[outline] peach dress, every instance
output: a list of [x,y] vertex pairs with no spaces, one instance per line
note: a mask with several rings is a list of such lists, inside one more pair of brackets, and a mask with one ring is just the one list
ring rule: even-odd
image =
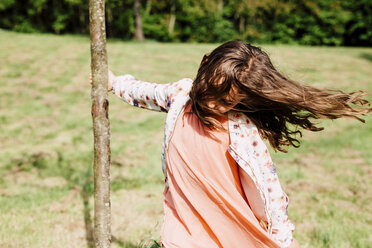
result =
[[[164,188],[164,218],[161,230],[161,246],[167,248],[211,248],[220,247],[229,248],[280,247],[268,234],[253,212],[244,193],[239,174],[239,166],[227,150],[230,141],[228,132],[214,131],[209,131],[191,111],[191,106],[189,101],[176,121],[174,132],[169,143],[167,155],[167,171],[169,187]],[[224,127],[228,130],[228,121],[227,116],[218,119]]]

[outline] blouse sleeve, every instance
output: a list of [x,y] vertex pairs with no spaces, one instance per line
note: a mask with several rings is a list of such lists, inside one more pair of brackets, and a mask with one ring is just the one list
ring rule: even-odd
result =
[[[287,194],[283,190],[281,186],[278,178],[276,174],[272,178],[272,184],[271,188],[272,190],[269,194],[269,198],[274,200],[272,207],[272,235],[278,242],[282,244],[282,247],[289,247],[293,240],[293,234],[295,227],[293,223],[289,220],[288,215],[289,198]],[[271,165],[274,167],[274,164]]]
[[174,101],[173,97],[185,83],[192,83],[192,79],[184,78],[178,81],[170,83],[163,84],[159,83],[154,83],[143,81],[137,79],[133,76],[129,74],[119,76],[115,77],[112,88],[112,92],[120,98],[125,102],[133,106],[144,108],[155,111],[164,112],[168,112],[170,105]]
[[264,180],[265,180],[268,186],[268,191],[269,199],[271,202],[272,228],[272,237],[281,244],[283,248],[289,247],[293,240],[293,234],[295,227],[293,223],[289,220],[288,215],[289,197],[284,191],[279,180],[278,176],[276,172],[275,166],[267,149],[267,147],[263,141],[259,139],[263,148],[262,152],[265,153],[266,159],[265,165],[262,167]]
[[[288,217],[289,196],[284,191],[282,187],[269,151],[266,144],[260,134],[256,126],[246,115],[237,113],[234,118],[244,118],[239,120],[242,126],[248,126],[243,131],[242,135],[238,132],[242,138],[241,143],[236,145],[242,146],[241,150],[245,153],[247,157],[250,161],[246,162],[253,165],[251,169],[254,174],[256,179],[261,181],[264,185],[263,189],[265,195],[270,204],[265,203],[268,207],[267,210],[271,218],[270,236],[283,248],[288,248],[293,241],[293,234],[295,227]],[[261,196],[262,199],[265,196]]]
[[[268,201],[270,202],[268,211],[270,212],[271,218],[271,237],[279,243],[282,248],[288,248],[293,241],[293,234],[295,227],[288,217],[289,198],[282,187],[274,164],[267,146],[260,134],[256,126],[254,126],[248,136],[248,142],[253,149],[249,151],[249,154],[253,154],[252,159],[256,161],[259,165],[261,176],[262,174],[262,179],[266,186],[266,192],[268,196]],[[249,121],[251,126],[253,121]]]

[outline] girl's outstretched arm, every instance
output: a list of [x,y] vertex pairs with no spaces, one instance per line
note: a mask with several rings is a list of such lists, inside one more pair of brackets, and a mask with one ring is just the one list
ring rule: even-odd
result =
[[112,92],[119,97],[125,102],[133,106],[144,108],[155,111],[164,112],[168,112],[169,108],[172,103],[173,99],[172,97],[178,93],[182,88],[183,85],[192,83],[192,79],[188,78],[184,78],[178,81],[166,84],[154,83],[139,80],[130,74],[124,74],[126,75],[116,76],[114,79],[112,86]]

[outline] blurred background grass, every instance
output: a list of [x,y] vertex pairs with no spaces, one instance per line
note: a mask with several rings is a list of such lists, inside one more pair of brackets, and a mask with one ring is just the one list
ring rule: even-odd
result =
[[[88,247],[92,242],[93,201],[92,192],[93,139],[89,77],[90,69],[90,48],[89,37],[76,35],[24,34],[1,30],[0,35],[0,131],[0,247]],[[283,187],[290,198],[289,216],[296,227],[294,235],[303,247],[372,247],[372,187],[371,183],[372,165],[372,117],[368,116],[365,123],[352,119],[329,120],[319,122],[326,129],[319,133],[304,131],[300,149],[290,148],[288,154],[271,152]],[[160,153],[166,114],[128,106],[114,95],[110,94],[111,149],[112,153],[111,188],[113,247],[136,247],[142,244],[149,245],[158,241],[163,215],[162,194],[164,187]],[[272,45],[258,44],[268,53],[279,70],[293,79],[320,87],[340,89],[345,91],[362,90],[372,93],[372,48],[314,47],[287,45]],[[129,73],[142,80],[161,83],[173,82],[183,77],[194,78],[203,54],[212,50],[220,44],[180,44],[149,42],[124,42],[108,38],[107,50],[109,66],[116,75]],[[372,101],[370,94],[367,99]]]

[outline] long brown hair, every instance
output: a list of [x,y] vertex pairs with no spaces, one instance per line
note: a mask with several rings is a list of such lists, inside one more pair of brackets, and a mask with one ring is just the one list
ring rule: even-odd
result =
[[[291,135],[299,133],[302,138],[301,130],[296,130],[298,126],[310,131],[320,131],[325,128],[315,126],[308,118],[336,119],[342,117],[349,117],[354,118],[364,123],[366,121],[356,116],[371,112],[372,108],[362,108],[358,109],[352,108],[349,104],[362,106],[371,103],[360,97],[368,94],[360,90],[347,93],[340,90],[330,89],[321,89],[294,81],[284,76],[275,69],[268,55],[258,47],[237,40],[226,42],[215,49],[209,54],[204,55],[189,95],[192,109],[203,124],[211,130],[215,129],[227,131],[215,117],[224,114],[207,104],[212,101],[218,106],[224,106],[229,107],[233,110],[243,112],[257,127],[261,136],[269,141],[275,151],[288,152],[280,146],[287,146],[291,145],[298,148],[301,143]],[[296,131],[289,130],[287,123],[294,124]]]

